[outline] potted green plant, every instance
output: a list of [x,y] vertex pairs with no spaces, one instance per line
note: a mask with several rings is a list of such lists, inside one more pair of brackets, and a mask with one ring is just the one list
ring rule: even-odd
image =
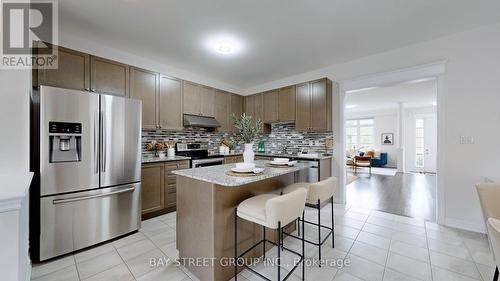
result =
[[253,163],[255,155],[253,151],[253,143],[256,137],[262,130],[262,120],[258,119],[254,121],[251,116],[247,116],[244,112],[239,118],[234,115],[232,116],[235,128],[238,130],[234,135],[235,142],[239,144],[244,143],[244,150],[243,157],[245,163]]

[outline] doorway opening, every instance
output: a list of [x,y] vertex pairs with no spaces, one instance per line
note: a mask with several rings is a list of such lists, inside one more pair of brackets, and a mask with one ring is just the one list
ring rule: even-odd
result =
[[436,221],[437,165],[437,125],[437,79],[428,78],[349,90],[345,92],[344,101],[343,131],[345,136],[345,152],[346,204],[361,208],[367,208],[404,216],[413,217],[430,221]]

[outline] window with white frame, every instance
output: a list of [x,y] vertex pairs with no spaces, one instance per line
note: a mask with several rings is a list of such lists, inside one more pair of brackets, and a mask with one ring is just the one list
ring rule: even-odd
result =
[[346,121],[346,150],[361,150],[366,149],[373,148],[374,144],[374,138],[373,134],[374,130],[374,119],[352,119]]
[[416,132],[415,130],[416,135],[415,142],[416,142],[415,149],[415,167],[419,168],[423,168],[424,166],[425,156],[424,151],[425,153],[425,149],[424,128],[424,119],[415,119],[415,124]]

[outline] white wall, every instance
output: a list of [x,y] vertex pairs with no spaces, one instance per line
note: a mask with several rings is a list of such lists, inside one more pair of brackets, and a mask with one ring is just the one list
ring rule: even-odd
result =
[[[483,181],[485,176],[498,176],[500,172],[500,162],[496,161],[496,155],[500,154],[498,142],[500,131],[496,129],[500,123],[500,85],[499,81],[500,73],[500,24],[495,24],[441,38],[336,65],[250,88],[245,90],[246,93],[253,93],[326,76],[340,82],[365,75],[396,70],[441,60],[447,60],[446,72],[440,81],[442,89],[440,111],[443,117],[444,129],[439,133],[445,143],[445,147],[440,147],[438,156],[444,167],[439,173],[444,186],[445,197],[444,204],[444,224],[473,230],[484,231],[484,224],[474,184]],[[458,137],[462,135],[475,137],[475,144],[461,145]]]
[[29,71],[25,70],[0,70],[0,84],[2,88],[0,91],[0,128],[1,132],[0,145],[0,177],[13,174],[26,174],[29,170],[29,108],[30,78]]
[[[11,179],[17,175],[26,176],[29,170],[29,82],[30,76],[28,70],[0,70],[0,84],[2,88],[0,92],[0,175],[0,201],[5,200],[2,195],[9,194],[8,190]],[[17,211],[0,212],[0,275],[2,280],[27,280],[26,274],[29,274],[28,240],[27,213],[27,201],[25,201],[22,215]],[[20,223],[20,219],[24,222],[22,227]]]
[[[393,110],[384,110],[382,111],[367,111],[350,113],[346,114],[346,119],[370,118],[374,118],[374,149],[378,149],[382,152],[388,153],[388,163],[386,167],[397,167],[397,157],[398,123],[398,118],[397,113]],[[382,145],[381,134],[384,133],[394,133],[394,145]]]

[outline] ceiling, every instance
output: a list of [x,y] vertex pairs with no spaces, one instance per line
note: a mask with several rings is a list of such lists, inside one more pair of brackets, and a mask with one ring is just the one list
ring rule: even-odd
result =
[[[155,60],[162,63],[235,86],[242,89],[338,63],[400,47],[500,21],[500,1],[496,0],[338,0],[212,0],[208,1],[174,0],[59,0],[60,30],[101,44]],[[226,57],[215,54],[205,47],[205,42],[218,33],[232,36],[242,43],[241,53]]]
[[[392,110],[397,109],[398,106],[398,102],[403,102],[403,106],[406,108],[410,108],[429,107],[436,103],[437,97],[437,93],[435,80],[426,80],[428,81],[417,82],[408,82],[386,87],[382,87],[347,93],[345,99],[346,109],[345,111],[347,115],[352,114],[356,114],[375,111]],[[349,106],[357,106],[353,108],[349,108]]]

